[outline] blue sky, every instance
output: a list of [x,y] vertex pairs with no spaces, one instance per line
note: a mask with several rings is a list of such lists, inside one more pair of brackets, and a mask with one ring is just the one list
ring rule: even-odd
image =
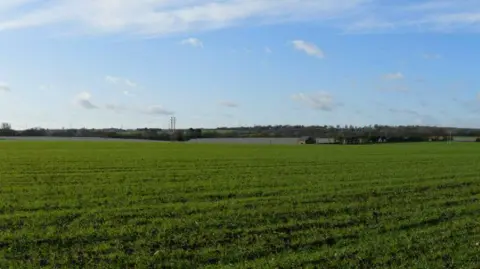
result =
[[478,65],[480,58],[480,2],[469,0],[444,1],[440,0],[274,0],[69,0],[1,0],[0,5],[0,122],[10,122],[15,128],[46,127],[153,127],[168,128],[169,116],[177,116],[177,127],[207,127],[264,124],[300,124],[311,125],[422,124],[443,126],[480,127],[480,81]]

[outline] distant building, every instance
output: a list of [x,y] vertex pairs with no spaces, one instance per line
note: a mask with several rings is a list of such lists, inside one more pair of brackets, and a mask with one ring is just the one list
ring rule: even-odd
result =
[[335,144],[335,138],[316,138],[316,143],[314,144]]
[[477,141],[477,137],[469,136],[454,136],[452,139],[453,141],[458,142],[475,142]]

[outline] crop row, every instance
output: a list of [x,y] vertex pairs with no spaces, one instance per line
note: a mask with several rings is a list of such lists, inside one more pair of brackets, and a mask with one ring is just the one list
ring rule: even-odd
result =
[[0,267],[72,266],[105,268],[134,267],[190,268],[199,267],[249,267],[266,268],[283,267],[362,268],[425,268],[452,267],[477,268],[480,237],[478,222],[480,191],[480,159],[476,146],[457,144],[434,144],[336,147],[199,145],[134,143],[64,142],[10,142],[0,144],[0,258]]

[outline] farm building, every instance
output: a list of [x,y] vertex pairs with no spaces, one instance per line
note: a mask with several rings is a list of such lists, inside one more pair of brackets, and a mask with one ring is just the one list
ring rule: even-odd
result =
[[478,137],[468,136],[454,136],[452,140],[456,142],[477,142]]
[[335,138],[316,138],[316,143],[314,144],[335,144]]
[[297,142],[299,144],[314,144],[316,143],[316,139],[312,137],[308,136],[304,136],[304,137],[299,138]]

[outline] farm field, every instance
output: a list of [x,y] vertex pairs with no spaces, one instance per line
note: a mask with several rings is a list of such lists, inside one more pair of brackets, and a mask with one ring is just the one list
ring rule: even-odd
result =
[[0,141],[0,268],[80,268],[357,268],[480,268],[480,143],[457,144],[435,143],[350,146],[284,145],[216,145],[171,143]]

